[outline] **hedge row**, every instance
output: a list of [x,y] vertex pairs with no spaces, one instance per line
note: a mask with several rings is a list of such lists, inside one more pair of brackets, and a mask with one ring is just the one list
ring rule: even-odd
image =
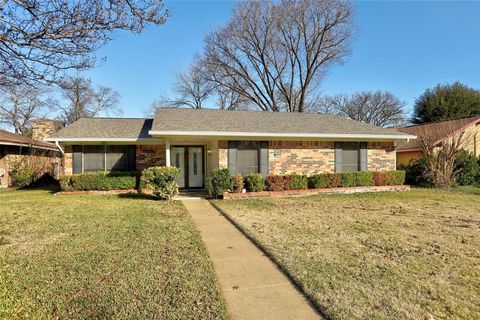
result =
[[405,171],[400,170],[395,171],[370,172],[366,171],[354,172],[317,174],[309,176],[296,174],[288,175],[269,175],[263,179],[262,174],[250,174],[243,177],[238,174],[232,177],[229,169],[224,168],[214,170],[207,184],[209,192],[215,197],[223,195],[224,192],[242,192],[243,188],[250,192],[257,192],[266,190],[273,191],[312,189],[346,187],[375,186],[398,185],[403,185],[405,181]]
[[107,190],[124,190],[137,189],[139,186],[139,172],[117,172],[113,171],[111,172],[95,172],[79,174],[67,175],[60,177],[60,186],[63,191],[70,191]]

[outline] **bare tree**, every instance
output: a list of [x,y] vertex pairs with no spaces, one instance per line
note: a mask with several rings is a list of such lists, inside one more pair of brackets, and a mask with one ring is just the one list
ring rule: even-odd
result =
[[178,108],[179,107],[187,107],[195,109],[200,109],[204,106],[204,102],[210,98],[215,89],[215,83],[209,81],[205,75],[206,71],[197,58],[194,61],[190,66],[186,72],[177,72],[175,82],[173,86],[173,91],[176,97],[172,98],[165,94],[161,94],[157,100],[153,102],[153,106]]
[[232,19],[227,25],[213,32],[205,37],[205,46],[204,65],[209,69],[208,78],[215,83],[239,94],[264,111],[277,111],[304,112],[309,93],[319,88],[319,81],[326,70],[332,63],[340,63],[349,50],[349,43],[352,27],[352,10],[349,2],[341,0],[285,0],[278,3],[259,1],[240,2],[235,8]]
[[102,86],[93,87],[91,80],[80,77],[72,77],[68,78],[60,84],[60,89],[63,99],[63,101],[59,103],[58,108],[60,112],[59,118],[66,124],[70,124],[82,117],[94,117],[103,114],[120,114],[121,110],[118,105],[120,97],[119,93],[108,87]]
[[53,0],[49,1],[13,0],[0,2],[0,85],[17,84],[21,82],[53,81],[66,70],[70,69],[83,70],[94,66],[96,62],[94,52],[109,41],[113,30],[126,30],[139,34],[148,23],[159,25],[165,23],[168,13],[164,8],[162,0]]
[[458,130],[449,122],[445,122],[434,125],[436,126],[427,125],[419,127],[417,134],[417,138],[423,154],[428,166],[428,172],[426,172],[426,176],[431,179],[432,183],[437,187],[444,188],[448,188],[453,184],[454,180],[453,174],[454,168],[454,162],[458,153],[463,149],[466,141],[470,139],[470,134],[466,132],[462,129]]
[[359,92],[349,95],[339,95],[322,98],[315,107],[318,112],[335,114],[378,126],[385,127],[397,127],[406,124],[406,115],[404,109],[405,103],[401,101],[390,92],[385,92],[378,91],[374,92]]
[[0,90],[0,123],[14,129],[15,133],[25,135],[31,135],[31,130],[32,120],[38,118],[42,118],[49,112],[52,102],[45,96],[46,90],[40,87],[34,87],[23,84],[21,85],[1,87]]
[[246,110],[250,109],[251,104],[249,100],[248,100],[242,95],[235,91],[231,90],[224,86],[216,86],[214,94],[216,97],[216,103],[218,108],[224,110]]

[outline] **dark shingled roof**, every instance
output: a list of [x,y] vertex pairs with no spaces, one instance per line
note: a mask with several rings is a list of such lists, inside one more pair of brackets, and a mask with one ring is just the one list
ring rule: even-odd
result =
[[50,136],[48,140],[55,140],[55,138],[82,139],[141,139],[150,138],[148,132],[151,128],[153,119],[133,118],[82,118],[77,121],[55,133],[54,135]]
[[0,130],[0,145],[5,144],[11,145],[28,146],[32,146],[37,148],[58,149],[54,144],[50,143],[33,139],[22,135],[12,133],[4,130]]
[[[439,141],[451,135],[455,132],[475,123],[480,123],[480,115],[473,116],[459,119],[445,121],[405,127],[397,129],[398,131],[414,135],[429,134],[431,139],[434,140]],[[413,150],[417,150],[421,148],[418,140],[412,140],[398,148],[397,151]]]
[[158,108],[154,119],[100,118],[82,118],[49,137],[49,141],[69,139],[73,141],[75,139],[139,139],[152,138],[149,132],[167,132],[173,135],[177,132],[194,132],[232,133],[250,133],[294,135],[309,134],[344,134],[387,135],[406,139],[406,134],[390,129],[382,128],[337,116],[311,113],[287,113],[243,111],[231,111],[211,109]]
[[207,131],[230,132],[251,132],[293,134],[360,134],[397,135],[402,136],[406,134],[334,115],[307,113],[297,113],[277,112],[233,111],[209,109],[190,109],[158,108],[153,122],[152,131]]

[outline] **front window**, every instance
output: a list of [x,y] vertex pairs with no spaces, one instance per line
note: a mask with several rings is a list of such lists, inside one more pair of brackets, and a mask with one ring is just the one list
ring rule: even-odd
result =
[[350,143],[345,142],[344,144],[343,142],[342,153],[342,157],[341,172],[344,172],[359,171],[359,165],[360,167],[359,158],[359,147],[358,143],[354,142],[348,142]]
[[367,142],[336,142],[335,145],[335,172],[342,172],[363,171],[367,170]]
[[259,173],[259,151],[258,142],[254,141],[239,141],[237,148],[237,172],[244,176],[253,173]]
[[72,147],[73,152],[72,165],[73,173],[78,173],[104,171],[132,171],[136,170],[136,159],[135,152],[136,146],[132,145],[77,145]]

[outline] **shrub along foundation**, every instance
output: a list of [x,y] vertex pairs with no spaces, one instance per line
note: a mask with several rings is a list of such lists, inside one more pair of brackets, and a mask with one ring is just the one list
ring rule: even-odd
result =
[[373,186],[351,187],[326,188],[294,190],[272,191],[249,192],[241,193],[233,193],[225,192],[223,195],[223,199],[227,200],[232,199],[248,199],[265,198],[278,197],[301,196],[305,196],[323,194],[343,194],[366,193],[393,191],[410,191],[410,185],[390,185],[388,186]]

